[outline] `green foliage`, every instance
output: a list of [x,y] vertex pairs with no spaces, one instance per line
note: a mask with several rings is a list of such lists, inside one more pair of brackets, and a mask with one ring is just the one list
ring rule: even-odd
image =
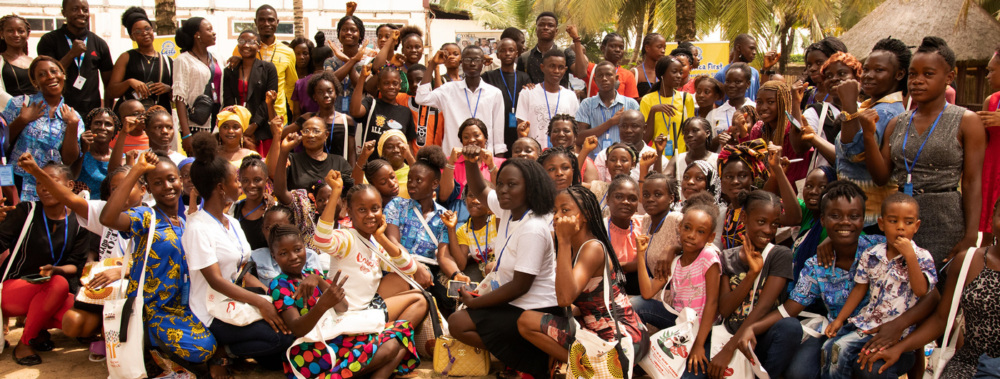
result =
[[788,62],[791,63],[803,63],[805,62],[804,55],[802,54],[791,54],[789,57]]

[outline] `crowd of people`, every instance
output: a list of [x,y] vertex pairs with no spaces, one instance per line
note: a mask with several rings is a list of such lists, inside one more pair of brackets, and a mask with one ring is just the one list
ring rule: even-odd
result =
[[[612,32],[602,37],[600,59],[589,58],[574,25],[563,28],[572,45],[559,47],[560,16],[548,11],[537,14],[531,48],[522,29],[506,28],[493,48],[447,44],[426,52],[421,28],[378,24],[376,50],[362,44],[366,29],[352,2],[336,24],[338,45],[323,38],[277,41],[278,10],[266,4],[256,9],[254,29],[241,31],[231,56],[215,51],[216,33],[204,17],[188,17],[175,32],[180,55],[172,59],[154,50],[154,27],[145,10],[132,6],[121,15],[121,23],[137,47],[113,58],[105,40],[87,29],[91,19],[87,0],[63,1],[64,25],[37,40],[37,57],[28,56],[30,24],[17,14],[0,17],[1,120],[0,151],[2,285],[0,300],[5,329],[16,323],[24,330],[10,354],[18,365],[37,365],[54,346],[51,329],[89,345],[92,362],[108,359],[101,311],[108,298],[142,296],[148,376],[178,367],[199,377],[226,378],[246,360],[289,377],[409,377],[427,356],[415,338],[443,318],[447,334],[502,361],[506,377],[547,378],[566,361],[580,329],[608,341],[631,340],[634,366],[652,349],[651,335],[678,325],[678,314],[688,309],[698,318],[682,376],[722,378],[736,356],[756,357],[772,378],[890,378],[923,376],[925,345],[943,336],[955,301],[964,313],[963,344],[943,369],[944,379],[999,374],[1000,250],[994,245],[1000,217],[1000,91],[986,98],[979,113],[947,101],[957,66],[947,41],[928,35],[915,50],[898,39],[876,37],[863,63],[838,39],[830,36],[805,49],[806,73],[794,81],[773,72],[778,54],[768,52],[758,70],[756,40],[745,34],[732,41],[731,62],[713,76],[691,76],[702,57],[690,42],[666,52],[666,37],[652,32],[641,39],[641,62],[627,68],[624,37]],[[330,312],[376,319],[376,329],[315,339],[305,339]],[[218,295],[257,311],[257,319],[239,323],[213,305]],[[989,60],[988,85],[1000,90],[1000,56]],[[812,312],[823,322],[809,330],[800,320]],[[572,76],[586,83],[582,89],[570,87]],[[449,294],[455,281],[472,285]]]

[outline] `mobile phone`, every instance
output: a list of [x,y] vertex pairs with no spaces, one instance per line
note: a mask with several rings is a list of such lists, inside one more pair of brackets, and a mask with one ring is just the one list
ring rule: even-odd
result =
[[471,293],[477,290],[478,282],[468,282],[461,281],[449,280],[447,292],[447,296],[451,298],[459,298],[459,289],[465,289],[465,291]]
[[28,274],[30,275],[25,275],[21,277],[21,279],[33,284],[42,283],[49,280],[52,277],[48,276],[43,276],[39,274]]
[[802,127],[798,120],[796,119],[786,110],[785,113],[787,118],[791,124],[797,128],[797,129],[802,130]]

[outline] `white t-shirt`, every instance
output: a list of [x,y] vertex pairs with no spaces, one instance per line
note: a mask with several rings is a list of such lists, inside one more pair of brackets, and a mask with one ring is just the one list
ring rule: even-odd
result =
[[224,216],[228,221],[229,228],[224,228],[220,222],[204,210],[200,210],[187,217],[187,223],[181,239],[188,263],[191,283],[189,302],[192,311],[205,326],[210,326],[214,318],[207,311],[206,294],[209,284],[200,270],[217,263],[223,278],[231,281],[235,280],[239,267],[251,258],[251,250],[244,233],[238,222],[229,215]]
[[109,258],[118,258],[126,256],[131,252],[130,243],[132,239],[126,239],[121,237],[118,231],[107,227],[100,223],[99,219],[101,213],[106,205],[106,201],[100,200],[88,200],[88,208],[87,217],[85,218],[80,215],[76,215],[79,225],[91,232],[101,237],[98,253],[99,260],[103,260]]
[[[808,125],[809,125],[814,129],[817,134],[816,138],[827,139],[822,121],[820,121],[820,116],[814,108],[810,107],[803,112],[803,117]],[[814,155],[816,162],[814,167],[827,166],[832,166],[823,156],[817,152]],[[825,104],[829,104],[827,108],[828,117],[838,118],[841,112],[837,107],[825,102]]]
[[519,221],[511,221],[511,211],[501,208],[495,191],[490,191],[488,198],[488,205],[499,221],[498,229],[493,248],[497,255],[497,264],[495,270],[500,286],[512,281],[515,271],[535,275],[535,279],[527,293],[510,302],[511,305],[527,310],[557,306],[555,291],[555,253],[547,215],[536,215],[530,212]]
[[530,122],[529,136],[537,141],[543,149],[549,146],[548,136],[549,122],[552,117],[558,114],[568,114],[575,117],[579,107],[579,102],[575,93],[571,90],[561,87],[559,93],[549,93],[545,91],[542,84],[537,84],[534,89],[523,88],[518,96],[518,102],[515,113],[516,119]]
[[[738,110],[727,101],[721,105],[710,111],[706,118],[712,127],[712,137],[720,133],[725,132],[730,128],[734,114]],[[755,102],[749,99],[745,99],[744,106],[756,106]],[[751,125],[748,125],[748,130]]]

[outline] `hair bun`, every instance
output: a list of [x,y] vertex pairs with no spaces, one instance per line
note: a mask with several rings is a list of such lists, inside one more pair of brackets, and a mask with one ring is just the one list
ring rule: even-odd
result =
[[416,160],[429,165],[439,171],[443,169],[447,164],[448,159],[440,146],[434,145],[429,145],[421,148],[418,152],[415,158]]
[[213,161],[216,159],[218,150],[218,143],[212,134],[205,132],[197,132],[191,137],[193,154],[196,162],[208,163]]
[[122,26],[126,28],[126,32],[131,33],[131,28],[136,21],[143,20],[149,21],[147,13],[144,9],[140,7],[132,6],[125,10],[121,16]]

